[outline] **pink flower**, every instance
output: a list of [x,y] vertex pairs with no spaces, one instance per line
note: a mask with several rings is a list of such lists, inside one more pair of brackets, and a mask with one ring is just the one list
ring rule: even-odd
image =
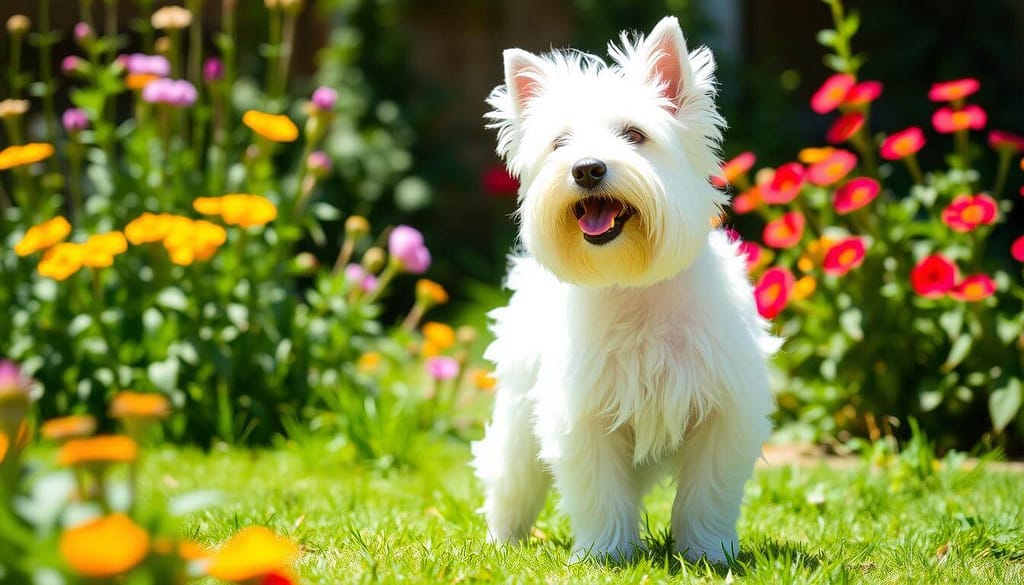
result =
[[362,281],[367,275],[366,270],[360,264],[350,263],[345,268],[344,272],[345,280],[351,283],[357,283]]
[[895,133],[887,137],[882,143],[880,151],[882,158],[889,160],[899,160],[917,153],[925,145],[925,139],[922,130],[917,127],[911,127]]
[[990,225],[995,222],[998,210],[995,200],[986,194],[977,195],[959,195],[942,211],[942,221],[955,231],[962,233],[970,232],[982,225]]
[[819,114],[825,114],[835,109],[843,102],[850,90],[854,87],[856,80],[852,75],[842,73],[833,75],[827,79],[817,91],[812,95],[811,102],[812,110]]
[[1024,262],[1024,236],[1021,236],[1014,240],[1011,246],[1011,254],[1013,258],[1019,262]]
[[6,395],[18,393],[28,395],[32,385],[32,379],[25,375],[20,368],[15,362],[4,359],[0,359],[0,397]]
[[944,101],[951,102],[961,100],[974,93],[980,88],[980,84],[977,79],[971,78],[965,78],[957,80],[933,84],[929,92],[928,96],[931,101]]
[[1024,137],[1008,132],[997,130],[991,130],[988,139],[989,146],[995,150],[1005,150],[1013,154],[1015,154],[1024,150]]
[[189,82],[185,80],[177,80],[162,78],[151,81],[142,89],[142,99],[148,103],[161,104],[177,107],[185,107],[193,105],[198,97],[196,88]]
[[962,109],[955,111],[948,107],[941,108],[933,114],[932,123],[936,130],[941,133],[950,133],[967,129],[980,130],[987,124],[987,114],[981,107],[971,103]]
[[858,132],[863,127],[865,119],[863,114],[859,112],[851,112],[842,116],[831,126],[826,135],[826,140],[831,143],[836,144],[842,143],[850,138]]
[[787,305],[795,282],[793,274],[787,269],[783,267],[773,267],[765,271],[754,288],[755,300],[759,314],[764,318],[771,319],[778,315]]
[[86,61],[79,57],[72,55],[64,58],[61,62],[61,71],[66,75],[71,75],[83,72],[87,65]]
[[910,275],[911,283],[914,290],[918,295],[928,298],[939,298],[954,288],[957,272],[956,265],[940,254],[934,254],[925,258],[915,266]]
[[801,164],[793,162],[782,165],[776,169],[771,181],[761,189],[761,194],[764,201],[770,204],[783,204],[791,202],[799,193],[804,181],[804,168]]
[[168,59],[161,55],[148,55],[140,53],[125,55],[121,55],[118,59],[124,66],[128,73],[133,74],[141,74],[152,75],[163,77],[170,75],[170,63]]
[[68,134],[73,134],[86,129],[89,125],[89,121],[85,111],[78,108],[69,108],[62,113],[62,124]]
[[852,87],[846,95],[842,104],[843,106],[858,107],[865,106],[878,98],[882,92],[882,84],[877,81],[863,81]]
[[738,246],[738,250],[743,256],[745,260],[748,273],[754,271],[761,263],[764,256],[764,250],[756,243],[748,241],[741,241]]
[[378,278],[371,274],[367,274],[360,282],[360,287],[364,293],[371,293],[377,290],[379,283]]
[[78,22],[73,29],[73,36],[75,40],[79,45],[83,45],[94,38],[94,33],[92,28],[87,22]]
[[493,165],[484,170],[481,176],[481,184],[483,192],[489,196],[495,197],[506,196],[515,196],[519,188],[519,183],[515,178],[511,176],[503,165]]
[[746,214],[758,208],[764,201],[761,194],[762,189],[758,186],[754,186],[734,197],[731,201],[731,206],[733,211],[738,214]]
[[823,269],[826,274],[841,276],[862,264],[865,256],[865,245],[863,239],[856,237],[850,237],[833,244],[828,250],[823,261]]
[[412,227],[405,225],[399,225],[394,228],[389,236],[389,251],[393,260],[397,262],[402,269],[413,274],[420,274],[426,271],[431,262],[431,256],[424,243],[422,233]]
[[224,74],[224,69],[223,62],[218,57],[208,57],[203,64],[203,79],[207,84],[211,84],[221,80]]
[[769,222],[765,225],[762,238],[766,245],[778,249],[784,249],[793,247],[801,240],[805,225],[805,217],[800,211],[792,211],[784,214],[780,217]]
[[316,108],[322,111],[329,111],[333,109],[336,104],[337,98],[337,92],[332,88],[324,86],[319,86],[313,93],[310,101]]
[[862,208],[875,199],[880,190],[880,185],[876,180],[866,177],[859,177],[850,180],[837,190],[834,198],[833,205],[837,213],[842,215],[847,214]]
[[756,156],[751,151],[745,151],[723,164],[721,168],[722,172],[721,176],[715,176],[711,177],[712,184],[717,187],[722,188],[735,182],[737,178],[747,173],[752,167],[756,160]]
[[320,179],[328,175],[332,167],[331,159],[327,153],[321,150],[317,150],[310,153],[307,159],[307,168],[314,177]]
[[975,302],[983,300],[993,295],[996,289],[996,283],[992,278],[985,274],[977,274],[966,277],[949,292],[950,296],[957,300],[969,302]]
[[425,366],[428,375],[436,381],[440,382],[454,379],[458,375],[459,369],[459,363],[454,357],[446,356],[436,356],[426,359]]
[[855,155],[848,151],[840,149],[836,149],[825,158],[809,167],[806,176],[810,183],[820,186],[829,186],[843,179],[857,165],[857,159]]

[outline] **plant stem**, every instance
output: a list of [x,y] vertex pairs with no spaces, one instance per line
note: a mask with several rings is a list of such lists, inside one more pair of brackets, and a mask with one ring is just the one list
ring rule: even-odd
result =
[[914,178],[916,184],[924,186],[925,182],[924,176],[916,159],[916,155],[912,154],[911,155],[904,157],[903,160],[913,178]]
[[999,197],[1005,187],[1005,183],[1013,154],[1010,149],[1003,148],[998,151],[999,160],[998,163],[997,177],[991,195],[995,198]]
[[[51,46],[52,40],[50,36],[50,0],[40,0],[39,6],[40,34],[40,78],[45,87],[43,95],[45,117],[48,137],[51,142],[56,141],[58,134],[53,96],[54,92],[54,85],[51,76]],[[56,157],[51,157],[48,161],[48,167],[51,172],[58,172]]]
[[281,44],[282,26],[282,14],[280,10],[275,9],[270,11],[269,18],[269,38],[268,43],[271,50],[271,59],[267,69],[267,78],[266,85],[271,99],[276,99],[275,88],[277,87],[276,76],[280,67],[275,66],[282,50]]
[[20,77],[21,48],[23,35],[11,35],[10,56],[8,75],[11,94],[12,98],[16,99],[20,98],[21,88]]
[[292,10],[287,10],[284,15],[284,23],[283,36],[280,47],[278,57],[278,70],[276,78],[278,86],[272,96],[275,99],[280,99],[283,95],[287,86],[288,78],[288,74],[294,42],[298,14]]
[[389,284],[392,279],[396,276],[399,271],[399,264],[395,261],[389,262],[384,270],[379,277],[377,288],[368,294],[364,299],[367,304],[372,303],[378,298],[383,291]]

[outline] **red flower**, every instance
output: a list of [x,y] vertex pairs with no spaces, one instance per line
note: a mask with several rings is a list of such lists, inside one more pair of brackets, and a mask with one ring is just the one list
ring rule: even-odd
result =
[[784,214],[780,217],[769,222],[765,225],[762,239],[768,246],[779,249],[789,248],[799,243],[802,236],[805,224],[805,218],[801,212],[793,211]]
[[812,95],[811,102],[812,110],[819,114],[825,114],[837,108],[844,100],[849,92],[856,82],[855,78],[851,75],[845,74],[836,74],[828,78],[816,92]]
[[910,275],[912,287],[917,294],[929,298],[937,298],[942,296],[953,289],[957,275],[956,265],[940,254],[934,254],[925,258],[915,266]]
[[857,84],[849,90],[842,103],[845,106],[858,107],[866,105],[872,102],[880,96],[882,92],[882,84],[877,81],[864,81]]
[[859,112],[852,112],[843,115],[831,126],[826,135],[826,140],[831,143],[836,144],[842,143],[850,138],[860,130],[864,123],[865,119],[863,114]]
[[989,225],[995,222],[997,214],[997,204],[991,197],[985,194],[973,195],[959,195],[943,210],[942,221],[955,231],[963,233],[969,232],[982,225]]
[[806,176],[810,183],[821,186],[829,186],[841,180],[856,166],[857,160],[856,156],[847,150],[836,149],[825,158],[809,167]]
[[936,130],[941,133],[950,133],[967,129],[981,130],[987,124],[987,114],[981,107],[971,103],[962,109],[955,111],[947,107],[940,108],[933,114],[932,123]]
[[976,302],[987,298],[993,295],[996,289],[996,285],[993,279],[985,274],[974,274],[976,275],[967,276],[950,291],[950,296],[957,300],[969,302]]
[[721,168],[722,172],[722,176],[715,176],[711,177],[711,182],[717,187],[722,188],[734,182],[737,178],[746,173],[751,169],[756,160],[756,156],[751,151],[745,151],[723,164]]
[[1020,236],[1012,243],[1011,248],[1011,254],[1014,259],[1020,262],[1024,262],[1024,236]]
[[971,78],[966,78],[957,80],[933,84],[928,95],[929,99],[933,101],[945,101],[950,102],[960,100],[976,92],[980,87],[978,80]]
[[765,272],[758,281],[754,290],[756,304],[759,314],[765,318],[772,319],[785,308],[789,300],[790,294],[795,283],[795,278],[789,270],[783,267],[772,267]]
[[846,183],[836,191],[833,203],[836,212],[842,215],[847,214],[862,208],[875,199],[879,192],[881,186],[876,180],[866,177],[859,177],[851,180]]
[[793,200],[799,192],[804,180],[804,168],[800,163],[792,162],[780,166],[775,172],[770,182],[762,191],[763,200],[770,204],[785,204]]
[[882,144],[880,150],[882,158],[889,160],[898,160],[912,155],[918,152],[925,144],[925,139],[922,130],[917,127],[911,127],[893,134],[887,137]]
[[761,187],[754,186],[733,198],[731,203],[733,211],[738,214],[746,214],[758,208],[763,202],[761,194]]
[[841,276],[862,264],[865,256],[865,246],[863,240],[857,237],[851,237],[840,241],[829,248],[823,260],[823,269],[826,274]]
[[293,576],[286,572],[281,571],[279,572],[272,572],[265,575],[259,585],[296,585],[297,582]]
[[519,183],[515,178],[511,176],[503,165],[494,165],[484,170],[481,176],[481,183],[484,193],[492,197],[513,196],[517,194],[519,187]]
[[991,130],[988,139],[989,146],[995,150],[1005,150],[1015,154],[1024,150],[1024,137],[1008,132],[997,130]]

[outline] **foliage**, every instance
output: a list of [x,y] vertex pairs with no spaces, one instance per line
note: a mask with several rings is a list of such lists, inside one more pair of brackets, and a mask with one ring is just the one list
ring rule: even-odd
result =
[[[971,78],[933,85],[928,98],[940,104],[932,119],[937,137],[914,127],[877,137],[870,128],[872,104],[882,93],[882,83],[856,78],[865,58],[852,52],[850,40],[860,26],[858,13],[844,14],[839,0],[829,0],[836,26],[819,34],[818,40],[832,51],[824,62],[836,71],[812,97],[811,106],[819,114],[840,111],[826,138],[836,146],[802,149],[796,162],[758,171],[751,182],[752,152],[725,164],[720,182],[736,186],[733,213],[756,215],[756,223],[740,217],[751,229],[762,225],[760,246],[753,238],[741,245],[747,254],[762,315],[775,318],[779,332],[788,339],[776,362],[785,376],[779,383],[779,402],[790,430],[818,435],[869,434],[885,416],[916,417],[943,448],[972,446],[980,437],[1018,449],[1024,436],[1024,414],[1021,410],[1023,291],[1020,278],[1024,242],[1019,238],[1013,245],[1014,263],[1009,263],[1009,234],[1000,228],[1014,204],[1005,193],[1010,170],[1024,148],[1024,139],[1005,132],[991,130],[987,140],[999,164],[996,176],[985,181],[973,167],[986,154],[970,137],[988,124],[984,109],[967,100],[979,87]],[[930,150],[946,146],[945,135],[954,139],[944,167],[923,174],[915,155],[927,142]],[[907,192],[896,187],[905,170],[913,185]]]

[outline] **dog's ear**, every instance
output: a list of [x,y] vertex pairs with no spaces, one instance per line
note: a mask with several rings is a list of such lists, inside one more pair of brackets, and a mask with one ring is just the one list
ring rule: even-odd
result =
[[692,82],[689,57],[685,39],[677,18],[672,16],[662,18],[643,42],[637,54],[645,64],[645,75],[648,82],[659,84],[662,89],[662,95],[669,103],[668,109],[673,113],[678,111]]
[[540,58],[526,51],[519,49],[508,49],[503,52],[505,73],[505,79],[508,95],[511,99],[516,117],[521,117],[529,101],[538,96],[542,90],[545,77],[545,62]]

